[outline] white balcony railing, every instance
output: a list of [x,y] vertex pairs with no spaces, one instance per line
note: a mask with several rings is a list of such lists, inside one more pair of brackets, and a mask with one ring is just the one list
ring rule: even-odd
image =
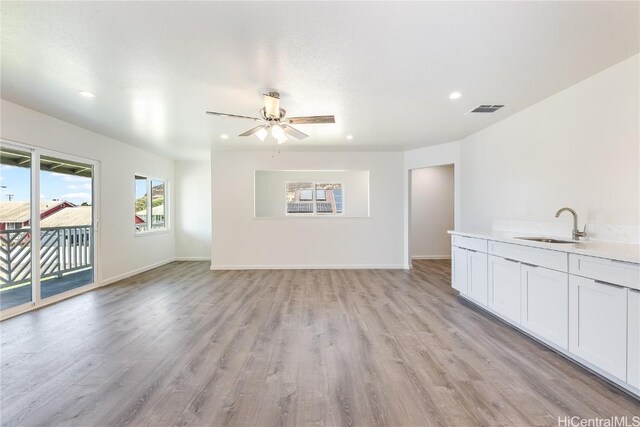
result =
[[[70,272],[88,269],[93,266],[93,242],[91,225],[90,226],[62,227],[42,228],[40,234],[41,241],[40,262],[41,278],[63,275]],[[3,288],[31,281],[31,230],[23,228],[15,230],[0,230],[0,287]]]

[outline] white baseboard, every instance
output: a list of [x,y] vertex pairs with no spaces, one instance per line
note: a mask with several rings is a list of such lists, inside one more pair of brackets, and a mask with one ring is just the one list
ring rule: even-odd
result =
[[177,261],[209,261],[212,259],[209,257],[175,257],[174,260]]
[[420,255],[412,256],[412,260],[442,260],[451,259],[451,255],[450,254],[448,255]]
[[106,279],[102,280],[99,287],[106,286],[119,281],[133,276],[153,269],[167,264],[173,262],[176,258],[172,258],[165,260],[146,266],[137,269]]
[[315,270],[332,269],[407,269],[407,266],[400,264],[378,264],[374,265],[366,264],[359,264],[347,265],[343,264],[337,265],[219,265],[211,264],[211,270],[286,270],[309,269]]

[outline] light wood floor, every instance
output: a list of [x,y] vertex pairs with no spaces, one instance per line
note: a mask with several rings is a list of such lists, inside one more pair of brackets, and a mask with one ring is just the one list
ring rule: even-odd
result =
[[1,425],[153,426],[176,425],[325,425],[404,426],[557,425],[557,417],[576,416],[587,418],[640,414],[640,404],[591,374],[456,297],[450,286],[450,264],[445,261],[420,261],[413,271],[383,270],[208,271],[208,263],[176,262],[107,287],[1,323]]

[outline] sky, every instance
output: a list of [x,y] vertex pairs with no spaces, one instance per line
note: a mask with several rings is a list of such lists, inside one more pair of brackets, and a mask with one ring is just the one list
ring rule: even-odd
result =
[[138,199],[141,197],[146,195],[147,189],[147,185],[146,178],[143,179],[136,177],[135,182],[135,198]]
[[[91,204],[91,186],[92,178],[61,174],[55,172],[41,171],[41,191],[40,198],[44,200],[49,200],[56,199],[65,200],[78,205],[84,202]],[[20,167],[0,164],[0,200],[5,201],[9,200],[8,195],[13,195],[12,201],[28,201],[30,198],[30,168]]]

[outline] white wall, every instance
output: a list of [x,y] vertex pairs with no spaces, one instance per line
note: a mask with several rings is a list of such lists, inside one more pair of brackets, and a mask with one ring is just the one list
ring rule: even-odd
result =
[[[564,206],[573,207],[578,213],[581,222],[622,225],[638,225],[640,216],[640,85],[639,54],[548,98],[461,141],[461,191],[462,207],[461,227],[468,230],[490,230],[493,220],[554,220],[556,210]],[[570,228],[570,217],[560,219],[566,222],[567,234]]]
[[333,171],[270,171],[255,171],[255,216],[266,218],[286,217],[286,182],[291,181],[318,183],[341,183],[343,187],[343,217],[369,217],[369,171],[365,170]]
[[447,230],[454,229],[454,165],[444,165],[412,170],[410,183],[411,191],[411,212],[410,217],[411,225],[410,229],[411,255],[412,259],[441,259],[450,258],[451,242]]
[[[174,161],[165,158],[26,108],[2,99],[0,121],[0,136],[8,140],[82,157],[100,162],[99,190],[100,202],[99,210],[100,224],[98,256],[99,262],[98,279],[100,283],[111,282],[135,272],[172,260],[174,256],[174,230],[158,234],[135,236],[133,223],[134,213],[134,174],[139,173],[167,179],[169,183],[169,200],[173,200]],[[169,212],[169,223],[174,224],[174,209]]]
[[175,206],[176,214],[175,229],[176,257],[180,260],[209,260],[211,255],[211,161],[208,159],[200,161],[176,161],[175,166]]
[[[402,174],[403,154],[398,152],[354,153],[336,153],[326,152],[306,153],[285,151],[273,158],[270,152],[213,152],[212,157],[212,268],[345,267],[403,267],[402,253],[403,239],[403,211]],[[253,187],[255,170],[366,170],[370,170],[370,218],[346,218],[342,217],[324,218],[292,217],[267,219],[254,219]]]
[[640,217],[640,55],[636,55],[460,141],[405,152],[405,261],[408,262],[410,245],[409,226],[410,199],[408,191],[408,171],[418,168],[452,163],[455,167],[455,229],[471,231],[490,231],[496,222],[509,223],[515,228],[541,231],[558,229],[549,227],[550,223],[561,222],[563,235],[570,236],[571,216],[555,219],[554,214],[559,207],[570,206],[578,211],[581,227],[586,223],[590,238],[638,244]]
[[[637,226],[640,215],[640,94],[638,54],[543,101],[461,141],[400,153],[304,153],[284,152],[274,159],[269,152],[215,152],[211,160],[212,242],[206,222],[208,204],[190,183],[205,180],[210,169],[202,162],[178,164],[179,179],[175,182],[173,161],[3,100],[1,104],[0,137],[101,161],[101,203],[100,277],[104,282],[179,257],[204,259],[211,248],[212,268],[274,266],[408,266],[410,249],[409,222],[409,170],[437,165],[455,164],[455,229],[489,230],[496,219],[550,221],[558,208],[567,205],[577,209],[582,222]],[[370,170],[371,218],[339,218],[253,219],[253,171],[293,169]],[[133,214],[133,173],[143,173],[169,179],[170,198],[182,207],[177,217],[170,211],[171,226],[180,228],[181,237],[168,233],[135,237],[130,225]],[[195,201],[204,210],[195,214],[186,208]],[[184,193],[174,198],[176,186]],[[204,223],[192,228],[191,221]],[[570,218],[561,218],[567,226]]]

